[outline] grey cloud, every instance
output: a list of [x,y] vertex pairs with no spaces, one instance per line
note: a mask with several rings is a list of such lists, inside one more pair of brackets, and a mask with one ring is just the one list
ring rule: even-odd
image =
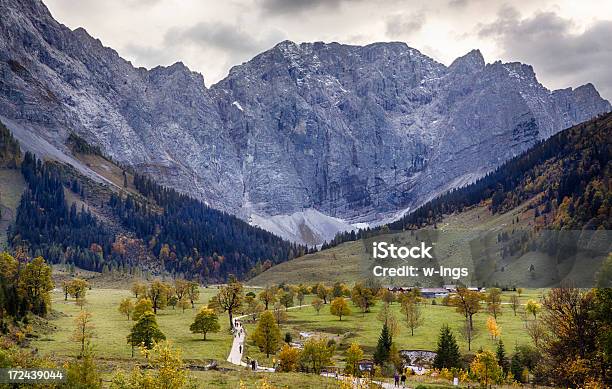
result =
[[275,14],[282,15],[301,12],[324,7],[333,9],[338,7],[345,2],[355,2],[361,0],[259,0],[258,2],[262,10],[263,11],[268,14]]
[[570,83],[574,86],[591,82],[595,85],[603,96],[608,99],[612,99],[612,73],[609,69],[609,65],[612,61],[612,46],[609,41],[612,34],[612,21],[606,20],[596,21],[582,32],[576,33],[572,31],[574,25],[571,20],[563,18],[552,12],[540,12],[529,18],[522,19],[514,8],[504,7],[495,22],[480,26],[478,34],[481,38],[494,38],[504,52],[505,58],[515,58],[532,64],[541,78],[550,80],[559,86]]
[[468,0],[450,0],[448,3],[449,6],[454,7],[464,7],[468,4]]
[[247,60],[264,50],[268,49],[286,38],[286,34],[279,30],[268,30],[258,35],[250,34],[239,27],[225,22],[201,22],[188,27],[173,27],[165,33],[162,44],[158,46],[127,45],[125,49],[137,62],[145,64],[149,67],[160,65],[167,65],[185,58],[184,51],[189,47],[194,47],[204,52],[214,50],[212,55],[215,55],[217,64],[221,64],[228,69],[232,66]]
[[173,28],[166,33],[164,40],[164,46],[169,47],[179,46],[185,44],[190,44],[198,46],[204,49],[213,48],[225,53],[228,58],[227,65],[234,65],[251,57],[281,41],[286,39],[286,33],[278,30],[268,30],[258,36],[241,29],[237,26],[222,22],[201,22],[187,28]]
[[419,30],[423,27],[426,17],[423,11],[411,14],[396,14],[387,18],[386,23],[386,34],[392,38],[398,38],[405,37]]
[[239,29],[232,25],[224,23],[209,23],[201,22],[185,29],[177,28],[173,28],[166,33],[164,40],[166,46],[170,46],[178,44],[183,44],[187,42],[210,47],[214,47],[232,51],[251,51],[259,47],[259,43],[249,34]]
[[133,59],[136,63],[141,64],[148,68],[154,67],[160,65],[167,65],[180,60],[180,56],[176,50],[165,48],[160,48],[142,45],[128,44],[124,48],[124,50],[128,56]]

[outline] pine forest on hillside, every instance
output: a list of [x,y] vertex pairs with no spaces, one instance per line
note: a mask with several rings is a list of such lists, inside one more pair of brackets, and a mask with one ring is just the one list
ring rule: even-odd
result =
[[[308,249],[286,241],[230,215],[211,208],[199,201],[154,183],[142,175],[134,174],[134,183],[139,193],[111,192],[104,204],[95,204],[86,188],[86,179],[80,175],[69,174],[70,170],[54,162],[43,162],[27,152],[19,166],[29,187],[22,197],[15,222],[8,234],[13,246],[26,248],[36,255],[41,255],[53,263],[68,263],[87,270],[98,271],[121,268],[136,268],[144,265],[138,261],[146,258],[159,260],[158,267],[171,273],[182,274],[203,281],[223,281],[230,273],[244,279],[275,264],[304,254]],[[94,205],[118,218],[123,234],[115,233],[113,228],[95,216]],[[97,149],[89,146],[77,137],[70,137],[69,142],[84,153],[100,153]],[[66,197],[66,189],[82,203],[79,208],[75,200],[70,206]]]

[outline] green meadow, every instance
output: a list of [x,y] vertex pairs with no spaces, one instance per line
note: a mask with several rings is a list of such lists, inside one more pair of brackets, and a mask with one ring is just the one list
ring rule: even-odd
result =
[[[127,343],[126,338],[134,322],[118,312],[119,301],[124,298],[133,296],[130,291],[117,289],[94,289],[87,292],[86,303],[83,308],[92,314],[95,336],[92,342],[97,356],[101,358],[124,359],[131,359],[131,348]],[[196,304],[194,309],[181,310],[170,307],[158,311],[157,320],[161,330],[182,352],[183,358],[198,361],[213,359],[225,360],[232,343],[232,335],[223,330],[215,334],[209,334],[207,341],[203,341],[201,336],[190,332],[189,327],[196,313],[217,291],[213,288],[201,288],[200,299]],[[41,353],[59,357],[70,357],[78,354],[78,346],[72,339],[75,319],[81,308],[70,298],[66,302],[61,291],[54,291],[52,299],[52,308],[57,312],[44,328],[52,330],[37,334],[39,338],[32,343]],[[223,316],[220,321],[224,330],[228,324]],[[141,357],[136,353],[136,359]]]
[[[302,341],[299,332],[306,332],[332,339],[337,343],[335,361],[342,365],[343,353],[354,341],[362,347],[367,358],[373,354],[383,323],[376,318],[383,304],[379,300],[369,313],[363,313],[349,302],[352,312],[350,316],[343,317],[341,321],[330,313],[329,304],[324,306],[318,315],[313,306],[291,309],[287,311],[288,320],[280,326],[282,334],[290,332],[294,341]],[[464,317],[455,308],[441,305],[439,298],[436,305],[432,305],[432,299],[426,299],[421,306],[423,325],[417,328],[412,336],[402,316],[399,303],[391,303],[392,311],[398,319],[400,330],[394,341],[400,350],[435,350],[440,329],[446,323],[454,333],[462,353],[468,353],[468,342],[463,335]],[[487,330],[486,321],[490,315],[486,312],[486,304],[482,303],[483,310],[474,316],[475,333],[471,347],[472,354],[480,348],[495,350],[497,340],[502,339],[508,352],[512,351],[516,345],[531,344],[531,340],[525,331],[525,323],[533,318],[524,314],[524,306],[519,307],[515,316],[509,304],[502,304],[502,314],[498,316],[497,322],[501,329],[501,335],[496,339],[492,339]],[[247,355],[258,360],[262,364],[271,364],[274,357],[266,358],[250,341],[247,347]],[[520,300],[523,305],[529,299],[539,299],[543,290],[532,289],[522,293]],[[256,325],[246,323],[247,333],[253,333]],[[503,303],[507,303],[510,295],[515,292],[503,292]]]
[[[265,377],[270,384],[283,388],[299,382],[301,388],[336,388],[338,383],[331,379],[308,374],[289,373],[278,374],[254,373],[226,362],[233,338],[227,330],[228,320],[226,313],[220,315],[221,332],[207,335],[207,340],[203,341],[201,335],[190,333],[189,327],[197,311],[217,293],[217,286],[200,289],[200,298],[194,309],[181,310],[170,307],[158,311],[157,318],[160,328],[179,350],[188,365],[202,366],[212,359],[217,360],[220,371],[206,371],[192,370],[191,374],[200,388],[237,388],[241,382],[248,387],[258,387]],[[92,342],[103,377],[106,383],[118,369],[129,370],[136,364],[144,365],[147,361],[137,352],[133,358],[126,338],[134,322],[119,313],[117,307],[124,297],[134,298],[129,290],[130,283],[126,281],[121,289],[97,283],[87,293],[84,309],[92,314],[95,336]],[[364,349],[365,358],[371,358],[383,324],[376,317],[383,304],[379,300],[372,311],[364,314],[350,303],[352,314],[340,320],[329,312],[329,304],[325,304],[318,315],[313,306],[295,307],[287,310],[287,320],[281,324],[282,335],[289,331],[294,341],[304,341],[299,332],[332,338],[336,343],[336,351],[333,359],[336,366],[343,366],[344,351],[355,341]],[[80,346],[73,340],[74,320],[81,309],[71,297],[66,301],[61,290],[55,290],[52,295],[52,313],[48,319],[37,322],[31,346],[56,361],[63,361],[76,357]],[[461,335],[464,319],[454,308],[441,305],[440,298],[434,306],[430,298],[421,305],[424,323],[411,335],[401,315],[400,305],[396,302],[391,305],[392,311],[397,317],[400,325],[400,332],[394,339],[399,349],[414,349],[435,350],[439,330],[442,325],[448,324],[456,335],[462,354],[468,353],[466,339]],[[504,303],[498,322],[501,327],[501,338],[504,342],[508,353],[517,345],[531,342],[525,331],[525,322],[532,319],[523,313],[523,306],[515,316],[509,305]],[[472,344],[472,353],[480,348],[493,350],[496,344],[487,331],[485,322],[488,316],[483,302],[483,311],[474,316],[477,333]],[[270,366],[278,358],[276,354],[267,359],[251,341],[249,336],[245,350],[245,357],[255,358],[262,366]],[[525,290],[521,297],[523,305],[530,298],[539,299],[543,290]],[[255,324],[243,321],[249,335],[254,332]],[[513,292],[504,292],[503,299],[505,303]],[[314,296],[308,295],[303,303],[310,304]],[[259,290],[247,287],[245,291],[259,292]]]

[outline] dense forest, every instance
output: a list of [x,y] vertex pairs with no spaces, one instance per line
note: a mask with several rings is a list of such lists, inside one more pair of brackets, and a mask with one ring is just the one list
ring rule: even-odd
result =
[[236,217],[208,207],[203,203],[177,191],[159,185],[144,176],[136,174],[134,178],[134,185],[141,194],[163,209],[161,213],[130,195],[126,196],[115,194],[111,195],[110,205],[125,226],[148,243],[150,248],[159,256],[167,270],[188,274],[197,274],[206,279],[222,279],[229,274],[244,276],[278,263],[304,254],[308,248],[287,242],[266,231],[249,225]]
[[36,256],[43,256],[53,263],[71,263],[88,270],[102,271],[105,261],[110,261],[111,248],[114,238],[105,226],[98,222],[88,209],[83,206],[78,210],[74,202],[69,208],[66,201],[64,190],[64,179],[59,168],[55,164],[42,162],[29,152],[25,156],[21,165],[21,171],[27,183],[27,188],[22,197],[18,208],[15,222],[9,231],[9,238],[14,247],[26,247],[34,252]]
[[88,143],[82,138],[75,133],[71,133],[68,138],[66,143],[71,149],[73,151],[77,153],[98,155],[99,156],[103,156],[102,152],[98,146],[93,146]]
[[534,199],[529,207],[535,210],[536,216],[541,217],[544,227],[554,229],[610,229],[612,225],[611,211],[612,195],[610,178],[612,171],[612,113],[567,129],[536,145],[524,153],[508,161],[484,177],[465,187],[453,190],[436,198],[387,226],[377,229],[339,234],[332,242],[326,244],[324,248],[378,233],[381,228],[393,230],[413,229],[435,224],[446,214],[460,212],[466,208],[486,202],[492,214],[507,212],[527,200]]
[[[85,190],[85,178],[54,162],[42,162],[32,154],[26,153],[21,164],[21,171],[27,185],[18,208],[15,222],[9,230],[9,240],[13,248],[24,248],[36,256],[44,256],[49,262],[71,264],[84,269],[103,272],[114,269],[130,269],[142,267],[143,261],[152,259],[158,262],[157,269],[203,281],[223,281],[231,274],[244,278],[257,274],[275,264],[303,254],[309,249],[286,241],[230,215],[213,209],[198,201],[176,191],[156,184],[145,176],[134,174],[134,183],[138,194],[120,190],[113,192],[107,188],[98,189],[107,192],[107,202],[99,204],[100,195],[93,200]],[[99,149],[92,147],[76,136],[71,136],[68,141],[70,147],[82,153],[101,155]],[[108,218],[99,218],[96,213],[111,213],[120,224],[120,228],[108,225]],[[73,191],[75,200],[67,201],[67,190]],[[9,136],[4,138],[11,140],[2,144],[19,145]]]

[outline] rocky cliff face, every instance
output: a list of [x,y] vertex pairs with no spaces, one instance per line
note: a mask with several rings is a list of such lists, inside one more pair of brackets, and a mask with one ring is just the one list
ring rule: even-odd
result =
[[551,92],[538,82],[531,66],[518,63],[485,63],[479,51],[472,51],[446,67],[403,43],[377,43],[365,46],[317,43],[296,44],[288,40],[232,69],[225,79],[207,89],[203,77],[180,64],[148,70],[135,67],[81,29],[71,30],[55,21],[40,1],[0,0],[0,114],[27,126],[61,150],[68,134],[73,131],[100,147],[114,159],[152,174],[159,182],[200,197],[216,208],[228,211],[276,231],[292,230],[291,238],[314,243],[327,239],[348,223],[371,223],[392,218],[448,189],[469,182],[538,141],[562,129],[610,110],[610,104],[601,98],[592,84]]

